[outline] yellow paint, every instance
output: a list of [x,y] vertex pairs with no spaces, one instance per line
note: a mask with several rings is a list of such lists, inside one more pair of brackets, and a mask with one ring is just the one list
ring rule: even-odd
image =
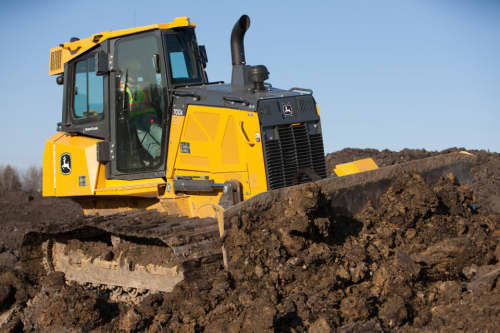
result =
[[[92,195],[94,190],[98,167],[96,157],[96,144],[101,140],[80,136],[71,136],[65,133],[59,132],[47,141],[44,154],[43,189],[43,195],[62,196],[77,196]],[[63,174],[61,168],[61,156],[68,153],[71,157],[71,172],[68,174]],[[84,177],[84,182],[80,179]]]
[[[87,213],[94,214],[99,211],[107,214],[136,208],[157,209],[173,214],[204,217],[216,215],[213,206],[218,204],[222,191],[216,190],[210,193],[175,193],[173,179],[178,176],[207,177],[219,185],[229,180],[237,180],[242,186],[243,200],[267,190],[267,181],[264,164],[259,121],[257,113],[224,108],[190,105],[185,116],[172,116],[167,161],[166,178],[159,178],[132,180],[106,179],[106,165],[97,162],[96,144],[102,140],[81,136],[73,136],[60,132],[56,134],[47,141],[44,157],[43,186],[43,196],[77,197]],[[63,153],[71,153],[72,163],[71,175],[63,175],[60,170],[60,158]],[[180,153],[180,142],[190,142],[190,153]],[[80,186],[79,177],[85,177],[85,185]],[[195,129],[203,135],[192,133]]]
[[184,154],[182,152],[179,158],[179,164],[186,168],[193,169],[199,169],[196,171],[208,170],[210,166],[210,161],[209,157],[205,156],[199,156],[188,154]]
[[57,185],[55,176],[57,171],[54,150],[55,152],[55,146],[58,139],[65,135],[63,132],[58,132],[47,140],[44,151],[43,163],[42,180],[42,192],[44,196],[56,196],[56,187]]
[[[168,168],[167,173],[168,178],[179,176],[205,176],[221,184],[228,180],[237,179],[241,182],[243,189],[243,195],[245,199],[251,196],[267,190],[267,183],[262,150],[260,127],[257,113],[225,108],[190,105],[185,116],[174,116],[170,136]],[[190,153],[184,153],[180,151],[180,142],[188,142],[190,147]],[[251,183],[248,177],[249,173],[254,174]]]
[[378,167],[376,163],[370,158],[365,158],[367,159],[362,159],[354,162],[359,170],[362,172],[371,170],[378,169]]
[[64,64],[72,59],[93,48],[106,40],[133,34],[158,29],[169,29],[181,27],[195,27],[195,23],[190,21],[188,17],[177,17],[172,22],[164,24],[157,24],[133,28],[111,31],[93,34],[89,37],[73,42],[62,43],[59,47],[50,49],[49,75],[54,75],[64,73]]
[[110,179],[106,179],[105,174],[105,166],[101,164],[99,168],[98,179],[94,195],[101,195],[108,196],[112,195],[125,196],[132,196],[152,198],[158,197],[158,187],[166,184],[165,180],[161,178],[156,178],[132,180]]
[[98,195],[114,195],[144,197],[149,198],[153,198],[158,197],[158,186],[164,184],[163,180],[159,179],[155,182],[154,179],[148,179],[147,182],[140,180],[142,182],[134,184],[130,184],[138,181],[117,180],[116,182],[122,183],[123,185],[110,186],[99,188],[97,188],[95,194]]
[[236,125],[233,116],[229,116],[226,123],[226,126],[222,140],[222,151],[234,152],[230,154],[221,154],[221,161],[223,164],[238,165],[240,161],[239,158],[239,154],[237,140],[234,139],[237,137]]
[[[201,112],[196,114],[196,119],[197,123],[201,125],[202,130],[217,129],[218,127],[220,116],[219,114],[215,113],[206,112],[206,113]],[[210,138],[211,141],[214,141],[216,138],[217,132],[213,131],[204,131],[205,135]]]
[[183,139],[189,142],[194,141],[205,142],[209,142],[209,136],[205,129],[203,124],[197,118],[198,115],[191,115],[188,120],[185,127],[184,132]]
[[174,164],[176,160],[180,150],[179,148],[180,138],[183,126],[184,126],[185,116],[179,116],[173,115],[172,118],[170,130],[169,134],[168,153],[167,164],[166,177],[169,179],[173,178],[174,174]]
[[90,191],[93,192],[95,191],[95,187],[97,178],[99,164],[97,160],[97,145],[90,145],[85,151],[86,158],[88,170],[88,182],[90,187]]
[[378,169],[378,167],[374,161],[370,158],[365,158],[367,159],[363,159],[347,163],[341,164],[336,165],[334,171],[337,176],[344,176],[357,173],[362,172]]
[[[49,196],[70,197],[79,196],[102,195],[117,195],[151,197],[158,197],[158,185],[164,185],[165,181],[161,178],[134,180],[129,181],[106,179],[105,174],[105,166],[97,161],[96,144],[103,140],[81,136],[72,136],[63,132],[59,132],[47,140],[44,153],[43,178],[43,196]],[[70,174],[64,175],[61,170],[60,162],[61,156],[66,153],[70,154],[71,158],[71,165],[72,169]],[[85,177],[84,185],[80,181],[80,177]]]

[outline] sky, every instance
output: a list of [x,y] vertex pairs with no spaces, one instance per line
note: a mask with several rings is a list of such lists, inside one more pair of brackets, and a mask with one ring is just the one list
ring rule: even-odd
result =
[[245,37],[245,46],[247,65],[266,65],[270,73],[269,83],[278,88],[304,87],[312,89],[321,113],[325,152],[333,152],[347,147],[399,150],[406,148],[440,150],[452,147],[462,147],[500,152],[500,1],[487,0],[475,1],[458,0],[300,1],[185,1],[58,1],[17,0],[0,4],[0,65],[2,76],[0,87],[3,103],[0,125],[0,165],[10,164],[23,169],[31,165],[41,166],[45,142],[56,130],[56,125],[61,119],[62,87],[57,85],[54,77],[48,77],[49,49],[75,36],[83,38],[99,32],[172,21],[177,16],[188,16],[195,22],[198,43],[206,45],[209,60],[207,70],[210,81],[230,81],[231,63],[229,42],[232,26],[243,13],[251,17],[251,26]]

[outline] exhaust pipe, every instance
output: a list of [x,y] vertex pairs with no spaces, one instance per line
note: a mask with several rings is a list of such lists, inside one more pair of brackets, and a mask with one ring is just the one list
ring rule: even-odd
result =
[[249,66],[246,66],[244,47],[243,39],[246,32],[250,26],[250,18],[246,15],[242,15],[239,19],[235,24],[232,31],[231,36],[231,40],[230,44],[231,48],[232,64],[232,70],[231,87],[238,90],[247,89],[249,88],[248,75],[247,71]]
[[264,81],[268,79],[269,72],[266,67],[262,65],[256,66],[247,66],[246,63],[244,47],[244,36],[250,26],[250,18],[246,15],[242,15],[233,27],[231,35],[231,43],[232,69],[231,88],[239,90],[253,90],[255,92],[265,91]]
[[231,37],[231,46],[232,64],[233,66],[238,65],[245,65],[245,56],[243,39],[246,32],[250,26],[250,18],[246,15],[242,15],[239,19],[235,24],[232,30]]

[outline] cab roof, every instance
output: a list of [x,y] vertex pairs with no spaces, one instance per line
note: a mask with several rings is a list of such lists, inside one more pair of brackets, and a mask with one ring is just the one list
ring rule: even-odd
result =
[[103,32],[94,34],[87,38],[71,42],[66,42],[59,45],[58,47],[50,49],[49,75],[53,75],[62,74],[64,71],[64,64],[69,61],[108,39],[124,36],[146,31],[158,29],[170,29],[180,27],[195,27],[195,23],[191,22],[189,18],[184,16],[175,18],[172,22],[163,24],[157,24],[119,30]]

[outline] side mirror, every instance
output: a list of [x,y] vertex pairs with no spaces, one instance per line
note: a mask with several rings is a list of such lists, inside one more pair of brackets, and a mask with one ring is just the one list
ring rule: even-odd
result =
[[208,59],[205,45],[199,45],[199,50],[203,67],[204,68],[206,68],[206,64],[208,63]]
[[102,51],[98,51],[95,56],[96,68],[96,75],[101,76],[106,74],[109,72],[108,63],[108,56],[106,52]]

